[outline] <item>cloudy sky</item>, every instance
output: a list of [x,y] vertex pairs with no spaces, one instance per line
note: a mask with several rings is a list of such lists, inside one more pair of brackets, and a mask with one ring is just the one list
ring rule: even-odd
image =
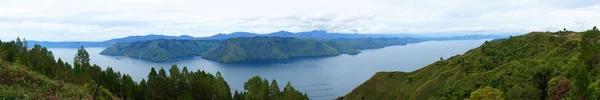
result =
[[365,34],[380,33],[398,34],[402,33],[419,34],[447,34],[451,33],[472,34],[486,34],[525,33],[531,31],[552,31],[564,28],[578,31],[588,29],[596,25],[600,25],[600,0],[296,0],[292,1],[288,0],[0,0],[0,39],[5,40],[24,37],[30,40],[63,41],[101,41],[113,38],[134,35],[156,34],[175,35],[208,36],[220,33],[227,33],[239,31],[266,33],[283,30],[294,32],[314,30],[326,30],[332,32],[353,33],[357,32]]

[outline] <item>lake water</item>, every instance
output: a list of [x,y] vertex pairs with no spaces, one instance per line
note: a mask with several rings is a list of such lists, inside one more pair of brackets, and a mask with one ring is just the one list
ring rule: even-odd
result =
[[[295,87],[302,92],[306,92],[312,99],[332,99],[346,94],[359,85],[368,79],[377,72],[384,71],[401,71],[410,72],[425,66],[440,59],[440,57],[446,58],[463,53],[482,44],[485,41],[490,39],[483,40],[467,40],[445,41],[431,41],[405,45],[401,46],[391,46],[379,49],[361,50],[362,53],[355,55],[343,55],[330,57],[299,59],[290,61],[265,64],[225,64],[207,60],[197,57],[171,62],[164,62],[156,63],[143,60],[118,56],[107,56],[98,54],[105,48],[85,48],[90,53],[91,63],[99,65],[104,69],[110,66],[115,70],[125,74],[129,74],[134,80],[139,81],[146,78],[149,72],[152,67],[163,67],[167,69],[174,63],[181,67],[187,66],[190,71],[203,70],[214,74],[219,70],[232,89],[232,95],[234,90],[243,91],[243,83],[254,76],[259,76],[263,78],[267,78],[269,82],[273,79],[277,80],[280,88],[283,89],[288,80]],[[57,59],[60,58],[71,63],[78,49],[68,48],[50,48]]]

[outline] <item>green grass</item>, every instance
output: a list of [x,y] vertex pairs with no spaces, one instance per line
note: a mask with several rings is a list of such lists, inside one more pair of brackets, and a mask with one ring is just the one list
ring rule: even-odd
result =
[[[86,86],[80,86],[51,79],[44,76],[35,72],[31,71],[24,66],[16,64],[11,64],[1,61],[0,62],[0,99],[72,99],[91,99],[93,95],[92,95],[90,87]],[[104,91],[106,92],[98,92],[103,96],[98,96],[101,98],[113,98],[110,92]]]

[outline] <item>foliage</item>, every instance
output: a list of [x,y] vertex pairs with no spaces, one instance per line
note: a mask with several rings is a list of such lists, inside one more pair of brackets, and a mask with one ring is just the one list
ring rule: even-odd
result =
[[598,63],[598,43],[600,31],[593,29],[583,32],[562,31],[556,32],[532,32],[528,34],[495,41],[489,41],[483,44],[479,47],[468,51],[462,55],[457,55],[447,59],[435,62],[418,70],[409,73],[401,72],[379,72],[344,97],[342,99],[372,99],[376,100],[397,99],[465,99],[470,97],[472,92],[484,86],[491,86],[500,91],[504,91],[506,99],[523,99],[527,100],[538,99],[598,99],[597,87],[600,78],[597,67]]
[[209,51],[202,57],[206,59],[215,60],[221,62],[236,62],[240,61],[261,60],[282,60],[289,59],[297,57],[305,57],[328,56],[333,56],[342,54],[338,50],[318,40],[312,39],[285,38],[277,37],[253,37],[251,38],[239,38],[229,39],[225,41],[215,48]]
[[166,61],[178,58],[190,57],[203,55],[206,52],[217,46],[221,41],[213,40],[174,40],[158,39],[160,40],[155,40],[141,41],[129,43],[121,43],[115,44],[103,50],[100,54],[107,55],[117,55],[143,59],[148,60],[155,62],[159,62]]
[[504,100],[504,93],[501,91],[497,89],[487,86],[484,88],[478,89],[472,92],[470,96],[470,99],[473,100]]
[[277,82],[274,79],[270,86],[269,87],[269,82],[265,79],[260,78],[259,76],[255,76],[250,79],[246,82],[244,84],[244,89],[247,91],[242,93],[241,94],[236,91],[238,90],[235,91],[234,100],[309,100],[309,97],[305,94],[301,93],[301,92],[296,90],[292,87],[290,82],[288,82],[286,86],[283,91],[284,92],[280,92]]

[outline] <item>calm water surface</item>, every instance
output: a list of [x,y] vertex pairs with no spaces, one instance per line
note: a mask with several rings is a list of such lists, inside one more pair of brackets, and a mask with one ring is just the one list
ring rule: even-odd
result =
[[[167,69],[174,63],[181,67],[187,66],[190,71],[201,70],[212,73],[220,71],[232,90],[232,95],[234,90],[243,91],[243,83],[253,76],[260,76],[269,80],[276,79],[281,90],[285,85],[288,80],[299,90],[306,93],[314,99],[332,99],[346,94],[369,78],[377,72],[382,71],[403,71],[408,72],[413,71],[427,65],[440,59],[439,57],[448,58],[457,54],[461,54],[482,44],[486,40],[458,40],[456,41],[432,41],[406,45],[402,46],[394,46],[378,49],[362,50],[362,53],[357,55],[343,55],[331,57],[300,59],[290,61],[265,64],[224,64],[195,57],[177,61],[156,63],[137,59],[118,56],[107,56],[98,54],[105,48],[86,48],[90,54],[91,62],[98,65],[105,69],[110,66],[115,70],[131,75],[134,80],[139,81],[146,78],[151,68],[154,67],[158,68],[163,67]],[[49,48],[54,52],[56,59],[60,58],[64,61],[72,61],[78,49],[66,48]]]

